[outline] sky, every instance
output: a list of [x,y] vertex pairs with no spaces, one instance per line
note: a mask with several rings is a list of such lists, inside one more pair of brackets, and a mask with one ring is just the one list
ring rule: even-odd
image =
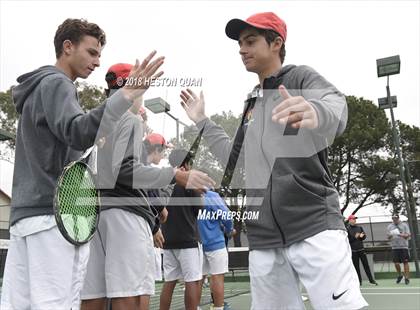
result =
[[[245,70],[241,61],[237,42],[226,37],[224,30],[227,22],[234,17],[244,19],[257,12],[272,11],[285,20],[288,28],[285,64],[308,65],[312,67],[344,93],[371,100],[377,105],[377,98],[386,96],[386,78],[378,78],[376,72],[376,59],[399,54],[401,58],[401,73],[390,77],[391,94],[398,96],[398,106],[394,111],[396,119],[411,125],[420,126],[420,1],[199,1],[0,1],[0,91],[5,91],[15,84],[18,76],[41,66],[55,63],[53,40],[56,29],[66,18],[85,18],[103,28],[107,36],[107,43],[102,53],[101,64],[87,79],[87,83],[105,87],[104,74],[112,64],[120,62],[134,63],[136,58],[143,59],[152,49],[166,57],[163,68],[165,77],[179,81],[176,86],[150,88],[144,98],[163,97],[171,106],[171,113],[186,123],[191,124],[180,105],[181,79],[202,79],[202,87],[193,87],[195,91],[203,90],[206,98],[206,111],[208,115],[230,110],[236,114],[240,113],[247,94],[257,83],[257,76]],[[175,122],[164,114],[154,115],[149,111],[150,126],[167,138],[175,138]]]
[[[205,91],[207,115],[230,110],[237,114],[241,112],[245,96],[257,82],[257,76],[245,70],[241,61],[237,42],[227,38],[224,32],[226,23],[233,18],[245,19],[256,12],[273,11],[286,21],[288,29],[285,64],[310,65],[344,93],[371,100],[377,105],[377,98],[386,96],[386,78],[376,78],[376,59],[399,54],[401,58],[401,74],[390,77],[391,94],[398,96],[398,106],[394,117],[408,124],[420,126],[420,67],[419,63],[420,47],[420,1],[180,1],[6,1],[0,0],[0,91],[4,91],[14,84],[18,76],[43,65],[55,63],[53,39],[57,26],[67,18],[85,18],[103,28],[107,35],[107,43],[102,53],[101,66],[85,81],[105,88],[104,75],[112,64],[119,62],[134,63],[136,58],[143,59],[153,48],[166,57],[163,69],[167,78],[177,80],[177,86],[152,88],[146,93],[145,98],[163,97],[171,106],[171,113],[188,124],[191,124],[179,103],[179,96],[182,79],[202,79],[202,85],[192,89]],[[164,114],[154,115],[149,111],[150,125],[154,130],[169,138],[175,137],[175,122]]]

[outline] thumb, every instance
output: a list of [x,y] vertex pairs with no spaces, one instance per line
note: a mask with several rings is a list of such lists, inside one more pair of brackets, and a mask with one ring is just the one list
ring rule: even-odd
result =
[[280,85],[278,89],[280,94],[283,98],[285,100],[292,97],[289,93],[284,85]]

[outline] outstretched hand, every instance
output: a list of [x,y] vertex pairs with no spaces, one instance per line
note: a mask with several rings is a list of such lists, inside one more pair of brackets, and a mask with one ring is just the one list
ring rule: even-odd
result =
[[161,56],[152,61],[153,57],[156,55],[156,51],[152,51],[140,64],[139,60],[137,59],[128,77],[125,85],[122,89],[126,98],[131,101],[133,101],[143,95],[150,86],[153,80],[158,78],[163,75],[163,71],[157,72],[164,62],[165,57]]
[[206,118],[205,111],[205,104],[203,91],[201,91],[199,97],[190,89],[186,89],[186,91],[182,90],[180,95],[181,101],[182,106],[186,112],[188,117],[195,123],[197,123]]
[[285,125],[288,124],[294,128],[303,128],[314,129],[318,127],[318,116],[316,111],[312,104],[306,100],[301,96],[291,96],[287,90],[283,85],[279,85],[279,91],[280,95],[285,99],[273,109],[272,114],[272,121],[278,123]]
[[201,194],[205,193],[208,190],[212,188],[216,185],[215,181],[210,178],[206,173],[196,170],[191,170],[185,171],[177,169],[175,176],[176,183],[188,189],[192,189]]

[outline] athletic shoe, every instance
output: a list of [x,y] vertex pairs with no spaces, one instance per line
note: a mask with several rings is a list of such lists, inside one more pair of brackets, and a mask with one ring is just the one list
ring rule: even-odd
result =
[[303,295],[300,297],[302,297],[302,301],[305,302],[309,300],[309,298]]
[[405,284],[408,285],[410,281],[409,279],[405,278]]
[[399,284],[401,281],[403,277],[402,275],[401,275],[397,277],[396,283]]
[[377,286],[379,284],[374,280],[368,282],[370,282],[370,283]]
[[224,302],[224,308],[222,309],[227,310],[232,310],[232,309],[229,304],[230,303]]

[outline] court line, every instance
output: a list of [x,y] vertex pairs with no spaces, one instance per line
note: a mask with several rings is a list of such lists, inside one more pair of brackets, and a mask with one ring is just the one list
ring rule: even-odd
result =
[[369,287],[365,288],[361,287],[361,290],[406,290],[415,289],[419,290],[420,288],[420,287],[417,287],[407,286],[405,287]]

